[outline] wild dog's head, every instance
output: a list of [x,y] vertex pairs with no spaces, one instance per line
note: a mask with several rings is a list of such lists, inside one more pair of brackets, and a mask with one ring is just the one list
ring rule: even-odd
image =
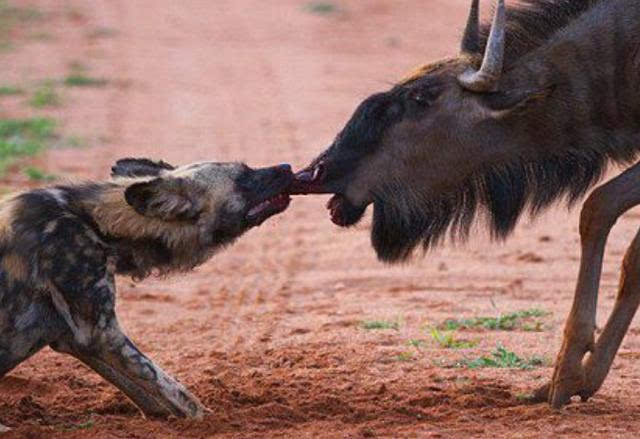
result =
[[112,169],[112,177],[124,178],[123,182],[128,184],[124,192],[125,201],[140,215],[176,226],[195,226],[210,239],[207,245],[221,245],[229,242],[251,228],[259,225],[272,216],[286,210],[290,200],[287,190],[293,179],[290,165],[282,165],[254,170],[242,163],[221,163],[203,162],[176,168],[163,162],[156,162],[146,159],[122,159]]

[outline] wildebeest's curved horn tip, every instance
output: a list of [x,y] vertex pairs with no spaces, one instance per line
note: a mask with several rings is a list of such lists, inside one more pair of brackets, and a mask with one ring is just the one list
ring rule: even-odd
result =
[[[465,88],[477,92],[484,92],[493,90],[500,78],[502,71],[504,58],[505,44],[506,11],[505,0],[499,0],[495,12],[481,67],[478,71],[470,69],[461,74],[458,78],[459,82]],[[470,17],[471,22],[475,7],[477,13],[477,0],[474,0]],[[467,39],[467,34],[465,31],[465,38],[462,43]]]

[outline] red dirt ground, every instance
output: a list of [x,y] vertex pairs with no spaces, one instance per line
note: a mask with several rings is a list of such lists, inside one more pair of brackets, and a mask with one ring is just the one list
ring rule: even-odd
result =
[[[545,381],[552,371],[549,365],[531,370],[444,368],[442,364],[490,353],[500,343],[522,356],[539,355],[552,360],[560,344],[563,322],[571,302],[578,261],[577,211],[554,209],[533,223],[523,222],[507,244],[492,244],[480,230],[468,246],[448,246],[402,266],[388,267],[377,262],[368,242],[368,219],[348,232],[332,226],[323,207],[326,197],[295,199],[289,211],[245,236],[241,241],[189,275],[141,282],[119,279],[119,313],[124,327],[141,348],[200,397],[211,410],[203,422],[145,420],[125,397],[74,360],[45,349],[0,381],[0,422],[14,428],[6,437],[232,437],[541,437],[636,437],[639,426],[640,330],[632,327],[602,391],[587,403],[575,403],[560,411],[521,402],[520,396]],[[187,0],[34,1],[30,3],[47,12],[46,21],[37,23],[42,38],[29,38],[34,29],[16,29],[17,48],[2,54],[1,82],[27,83],[64,76],[71,61],[87,64],[92,75],[110,79],[108,87],[97,89],[64,89],[61,108],[35,111],[61,119],[64,131],[88,139],[89,149],[53,149],[33,161],[49,172],[72,178],[107,178],[111,163],[123,156],[150,156],[179,164],[199,160],[245,160],[253,166],[287,161],[300,168],[329,143],[360,100],[375,91],[384,89],[417,64],[455,53],[468,0],[344,0],[338,12],[323,15],[308,12],[305,0]],[[472,350],[439,349],[425,328],[449,318],[496,314],[535,307],[550,311],[542,332],[468,331],[457,335],[480,341]],[[598,322],[601,326],[612,306],[621,257],[636,228],[640,214],[632,211],[619,222],[611,237],[604,270]],[[33,115],[22,97],[1,99],[0,117]],[[362,320],[399,320],[399,330],[363,330]],[[22,186],[25,180],[14,172],[5,183]],[[407,344],[412,338],[425,341],[418,349]]]

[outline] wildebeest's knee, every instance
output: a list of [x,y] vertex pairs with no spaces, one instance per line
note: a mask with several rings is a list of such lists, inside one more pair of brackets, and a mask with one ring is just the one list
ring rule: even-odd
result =
[[593,191],[583,205],[580,215],[580,223],[579,228],[582,239],[586,239],[599,234],[608,232],[615,223],[618,216],[617,210],[615,207],[615,200],[612,199],[610,192],[606,186],[601,186]]

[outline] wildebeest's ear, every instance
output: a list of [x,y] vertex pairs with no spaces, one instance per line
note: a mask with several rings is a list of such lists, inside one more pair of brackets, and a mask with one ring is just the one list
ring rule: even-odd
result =
[[522,89],[506,91],[501,91],[485,94],[482,98],[484,105],[492,112],[493,116],[498,118],[507,116],[513,112],[526,110],[532,104],[548,97],[553,92],[553,87],[538,89]]
[[115,165],[111,169],[111,176],[130,177],[157,176],[164,170],[171,170],[175,169],[173,166],[163,161],[155,161],[145,158],[125,158],[117,161]]
[[205,194],[205,190],[192,181],[181,178],[157,178],[151,181],[132,184],[125,191],[125,199],[139,214],[168,221],[179,220],[196,220],[203,210],[203,201]]

